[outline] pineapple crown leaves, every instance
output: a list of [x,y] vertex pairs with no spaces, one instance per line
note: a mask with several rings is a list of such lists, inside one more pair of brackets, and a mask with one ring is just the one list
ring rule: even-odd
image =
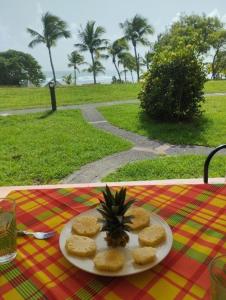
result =
[[131,205],[136,201],[134,200],[130,200],[126,202],[126,188],[121,188],[120,191],[116,191],[115,195],[113,195],[113,194],[108,186],[105,187],[107,188],[103,192],[104,201],[99,199],[100,203],[100,207],[97,209],[100,213],[102,215],[103,219],[99,220],[103,223],[102,231],[126,230],[128,231],[129,229],[128,223],[131,223],[132,216],[125,216],[126,211],[128,210]]

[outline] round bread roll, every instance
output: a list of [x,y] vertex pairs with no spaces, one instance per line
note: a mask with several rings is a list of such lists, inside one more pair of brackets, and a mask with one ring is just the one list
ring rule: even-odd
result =
[[141,246],[155,246],[159,244],[163,241],[165,240],[165,231],[163,227],[155,224],[145,228],[139,232],[138,237]]
[[132,251],[132,256],[134,260],[135,263],[141,265],[147,264],[153,262],[156,257],[156,249],[151,247],[140,247],[142,248],[137,248],[133,250]]
[[73,223],[72,226],[72,231],[77,234],[82,236],[86,236],[91,237],[95,235],[99,232],[100,228],[97,217],[91,216],[79,216],[75,218]]
[[129,227],[133,230],[138,230],[143,228],[149,225],[150,221],[150,213],[146,210],[141,207],[134,207],[136,206],[129,208],[125,215],[128,216],[133,216],[133,218],[131,218],[132,223],[128,224]]
[[94,259],[94,263],[95,267],[99,270],[104,271],[114,272],[119,270],[123,267],[124,263],[124,256],[119,250],[115,249],[111,249],[104,251],[97,253],[97,254]]
[[69,254],[70,254],[81,257],[90,257],[94,255],[96,251],[96,245],[94,240],[88,237],[75,235],[72,235],[67,239],[66,244],[65,246]]

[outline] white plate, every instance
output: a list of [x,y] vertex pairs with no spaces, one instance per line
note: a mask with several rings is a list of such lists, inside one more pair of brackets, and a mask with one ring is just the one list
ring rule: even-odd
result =
[[[157,247],[156,246],[157,251],[156,258],[154,262],[141,266],[134,264],[132,257],[130,253],[131,249],[139,247],[138,237],[138,233],[129,232],[129,241],[125,248],[121,248],[125,256],[125,262],[124,266],[120,271],[116,272],[112,272],[100,271],[95,268],[93,262],[92,258],[81,258],[73,256],[68,253],[65,248],[65,244],[68,237],[72,234],[71,231],[72,225],[74,218],[67,222],[61,232],[59,240],[59,245],[62,253],[67,260],[75,266],[87,272],[98,275],[116,277],[121,276],[125,276],[134,274],[142,272],[151,268],[160,263],[168,254],[172,246],[173,241],[173,237],[172,232],[168,224],[160,217],[152,212],[151,217],[151,224],[158,224],[164,227],[166,234],[166,240]],[[108,247],[104,238],[107,234],[104,232],[100,232],[93,239],[95,240],[97,248],[97,252],[108,249]],[[100,216],[96,209],[92,209],[81,214],[79,215]]]

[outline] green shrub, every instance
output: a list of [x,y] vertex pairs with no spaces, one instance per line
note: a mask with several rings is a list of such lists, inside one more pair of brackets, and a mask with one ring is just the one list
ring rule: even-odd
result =
[[144,77],[144,81],[142,89],[138,97],[141,101],[141,106],[151,118],[169,121],[180,121],[192,119],[201,114],[201,104],[204,100],[204,96],[203,87],[206,80],[203,62],[197,58],[191,48],[188,45],[187,47],[174,51],[170,50],[166,51],[162,51],[155,54],[150,69]]

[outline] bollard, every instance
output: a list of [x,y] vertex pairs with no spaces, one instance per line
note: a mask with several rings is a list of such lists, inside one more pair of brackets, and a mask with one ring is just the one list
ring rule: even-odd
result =
[[54,81],[50,81],[49,84],[50,93],[51,99],[52,111],[56,111],[57,108],[56,103],[55,87],[55,85]]

